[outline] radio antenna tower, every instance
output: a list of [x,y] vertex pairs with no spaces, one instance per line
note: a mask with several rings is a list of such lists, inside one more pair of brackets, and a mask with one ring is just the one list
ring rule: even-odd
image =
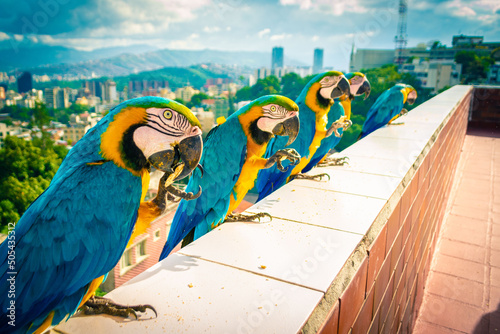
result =
[[395,37],[395,63],[402,67],[404,61],[403,54],[407,44],[407,0],[399,0],[399,17],[398,21],[397,34]]

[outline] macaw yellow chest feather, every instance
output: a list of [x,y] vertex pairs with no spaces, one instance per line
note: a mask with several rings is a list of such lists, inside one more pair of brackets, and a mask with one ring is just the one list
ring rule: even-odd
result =
[[352,100],[350,98],[346,98],[342,99],[341,97],[340,102],[344,110],[344,115],[345,113],[346,118],[350,120],[351,116],[351,104]]
[[306,103],[311,110],[315,111],[316,118],[315,123],[315,133],[312,141],[309,147],[308,155],[302,157],[299,163],[294,168],[291,173],[291,176],[295,175],[301,172],[303,168],[305,168],[310,161],[313,156],[320,145],[322,140],[325,138],[327,130],[326,128],[328,121],[328,114],[331,105],[326,108],[324,107],[320,107],[317,102],[311,102],[312,99],[309,99],[309,93],[306,99]]
[[[249,190],[253,188],[259,171],[264,168],[265,164],[267,163],[267,159],[263,158],[268,144],[259,145],[249,138],[247,142],[247,151],[246,158],[239,177],[233,188],[233,192],[230,197],[230,203],[228,213],[229,214],[237,208]],[[233,196],[236,195],[236,198]]]

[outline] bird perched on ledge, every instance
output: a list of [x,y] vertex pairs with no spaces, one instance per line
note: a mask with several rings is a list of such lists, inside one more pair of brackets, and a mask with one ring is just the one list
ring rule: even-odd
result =
[[417,97],[417,92],[412,86],[400,83],[382,93],[369,110],[360,135],[359,139],[363,138],[374,131],[387,124],[391,124],[394,120],[408,112],[403,106],[407,101],[410,106],[414,103]]
[[[201,161],[205,174],[195,171],[187,186],[186,191],[196,191],[201,185],[203,192],[200,197],[191,201],[181,200],[172,222],[168,238],[161,255],[160,260],[168,256],[178,243],[184,239],[183,246],[212,230],[224,221],[241,202],[246,194],[253,186],[259,170],[269,168],[275,164],[282,169],[282,161],[287,158],[293,163],[297,163],[300,157],[294,150],[282,149],[277,151],[267,159],[263,157],[269,141],[274,135],[283,136],[284,140],[289,144],[293,142],[299,131],[298,106],[291,99],[277,95],[271,95],[258,98],[231,115],[227,120],[210,131],[205,140],[204,152]],[[258,214],[253,216],[246,216],[241,220],[250,220],[263,216]],[[240,219],[231,214],[231,222]]]
[[[365,95],[365,99],[369,96],[371,88],[369,81],[363,73],[357,72],[352,72],[345,75],[349,82],[350,86],[350,92],[335,100],[328,114],[328,121],[327,128],[331,127],[334,122],[343,119],[350,121],[351,115],[351,103],[356,96]],[[339,128],[338,132],[341,136],[331,136],[323,139],[320,146],[317,150],[309,163],[302,171],[302,173],[306,173],[327,157],[329,151],[334,148],[341,141],[344,128]],[[345,163],[343,158],[339,158],[340,162],[334,159],[330,162],[326,162],[327,165],[336,165]]]
[[[296,101],[300,109],[300,116],[301,130],[295,141],[290,147],[295,149],[301,157],[300,163],[293,167],[286,162],[282,165],[288,169],[285,173],[281,172],[277,167],[263,170],[259,174],[256,182],[255,189],[258,194],[258,200],[262,199],[288,182],[290,178],[298,174],[309,162],[320,145],[322,139],[331,135],[339,128],[343,126],[342,122],[335,123],[327,129],[328,118],[328,114],[333,103],[334,99],[349,93],[349,82],[341,72],[335,71],[328,71],[314,77],[304,88]],[[274,138],[268,146],[266,156],[271,156],[278,150],[283,148],[286,142],[281,138]]]
[[[30,205],[7,240],[0,245],[0,280],[1,308],[0,333],[41,333],[71,316],[81,307],[92,313],[115,311],[115,315],[127,316],[153,307],[146,304],[128,307],[92,299],[90,305],[86,304],[109,272],[118,262],[131,238],[145,230],[149,223],[162,212],[165,206],[165,197],[173,181],[189,175],[198,164],[202,151],[201,127],[199,122],[189,109],[179,103],[162,98],[146,97],[127,101],[114,108],[70,150],[47,189]],[[149,202],[142,202],[148,188],[151,165],[165,173],[159,192],[161,196]],[[12,313],[8,307],[14,308],[14,317],[9,317]],[[11,294],[13,285],[16,290]]]

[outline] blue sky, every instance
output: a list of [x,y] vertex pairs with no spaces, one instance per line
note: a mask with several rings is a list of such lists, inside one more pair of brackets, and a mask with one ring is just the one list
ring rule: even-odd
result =
[[[0,48],[34,45],[59,45],[85,50],[114,46],[149,44],[159,48],[186,49],[201,49],[269,51],[277,45],[285,47],[285,55],[308,64],[312,63],[313,49],[319,47],[325,49],[325,65],[343,69],[347,67],[350,50],[353,40],[358,48],[393,48],[398,19],[397,10],[398,0],[259,0],[255,1],[233,0],[20,0],[2,0],[0,6]],[[452,36],[457,34],[484,35],[486,41],[500,41],[500,0],[454,0],[450,1],[428,0],[408,0],[408,30],[409,47],[439,39],[443,44],[450,45]]]

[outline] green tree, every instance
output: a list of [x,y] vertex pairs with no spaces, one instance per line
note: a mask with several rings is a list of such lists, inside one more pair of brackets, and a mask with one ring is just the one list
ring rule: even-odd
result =
[[60,156],[49,145],[43,149],[40,147],[35,146],[36,142],[26,141],[17,137],[7,136],[4,143],[4,147],[0,151],[0,188],[3,190],[0,193],[0,228],[4,227],[10,222],[17,222],[18,217],[20,217],[31,203],[47,188],[56,172],[62,160]]
[[236,92],[235,98],[236,102],[245,101],[251,100],[251,88],[248,86],[244,86]]
[[255,85],[252,86],[250,90],[251,94],[251,100],[258,98],[265,95],[278,94],[280,91],[280,84],[279,79],[275,76],[269,76],[265,78],[258,80]]
[[281,78],[281,94],[295,101],[300,94],[302,90],[307,83],[304,78],[301,78],[298,74],[294,73],[288,73]]
[[1,109],[1,113],[8,113],[12,119],[27,122],[31,121],[32,111],[28,108],[26,108],[15,105],[16,106],[6,106]]
[[458,51],[455,56],[455,62],[462,64],[462,81],[467,84],[468,83],[480,82],[484,80],[487,76],[487,72],[490,66],[494,63],[494,59],[489,56],[479,56],[476,52],[472,51],[467,51]]
[[206,94],[202,92],[199,93],[195,94],[194,94],[191,99],[191,101],[190,101],[193,106],[197,107],[201,105],[202,100],[211,98]]

